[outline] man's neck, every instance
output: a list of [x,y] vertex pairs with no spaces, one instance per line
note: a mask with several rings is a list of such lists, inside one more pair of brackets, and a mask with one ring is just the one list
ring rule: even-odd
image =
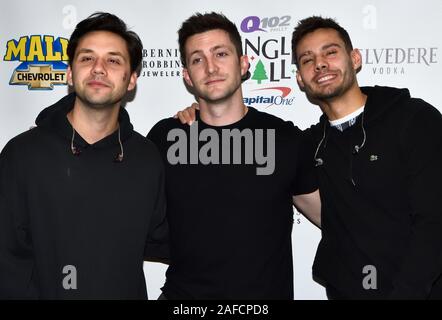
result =
[[67,117],[72,126],[87,143],[92,144],[104,138],[114,132],[118,127],[118,122],[119,106],[107,107],[103,109],[94,109],[89,107],[85,107],[77,98],[75,102],[74,107],[67,115]]
[[244,105],[241,92],[224,101],[216,103],[212,102],[208,102],[202,99],[199,99],[200,109],[200,117],[203,122],[209,125],[214,126],[223,126],[231,124],[237,122],[243,118],[249,109]]
[[340,119],[352,113],[366,104],[367,96],[360,90],[359,86],[353,87],[341,96],[324,101],[320,101],[318,104],[323,112],[327,115],[328,119],[332,121]]

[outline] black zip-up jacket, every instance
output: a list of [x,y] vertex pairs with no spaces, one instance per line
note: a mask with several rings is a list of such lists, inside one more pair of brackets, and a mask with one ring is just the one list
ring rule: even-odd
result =
[[322,239],[319,245],[313,268],[314,276],[338,293],[339,298],[360,299],[406,298],[419,299],[428,298],[437,291],[441,293],[442,251],[442,118],[438,110],[422,100],[410,98],[409,90],[375,86],[361,89],[368,96],[363,115],[359,116],[356,124],[342,132],[330,126],[328,120],[323,116],[318,124],[310,129],[318,150],[314,161],[323,163],[317,167],[322,203]]
[[72,145],[82,153],[75,156],[70,148],[73,130],[65,115],[73,108],[76,94],[70,94],[40,113],[36,121],[36,127],[12,139],[5,147],[0,156],[0,298],[43,299],[147,299],[143,267],[144,257],[167,258],[167,226],[165,222],[164,173],[162,161],[156,147],[148,140],[134,131],[126,111],[122,108],[119,115],[120,134],[124,153],[122,162],[113,161],[121,151],[117,131],[90,146],[77,132]]

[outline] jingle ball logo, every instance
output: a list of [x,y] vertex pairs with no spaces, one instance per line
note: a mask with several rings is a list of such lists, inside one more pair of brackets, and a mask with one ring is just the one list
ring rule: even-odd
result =
[[67,51],[68,39],[59,37],[55,39],[54,36],[48,35],[42,36],[38,35],[22,36],[19,40],[13,39],[9,40],[6,45],[6,52],[3,59],[5,61],[17,61],[22,62],[15,69],[12,74],[9,85],[26,85],[29,90],[52,90],[55,85],[67,85],[67,64],[64,62],[68,61]]
[[244,38],[244,54],[249,57],[251,78],[245,84],[247,87],[244,99],[245,104],[263,108],[268,108],[272,106],[292,106],[294,102],[294,98],[289,96],[292,91],[292,86],[296,84],[295,77],[295,67],[292,63],[291,54],[290,35],[288,33],[292,16],[284,15],[268,17],[248,16],[242,20],[240,25]]

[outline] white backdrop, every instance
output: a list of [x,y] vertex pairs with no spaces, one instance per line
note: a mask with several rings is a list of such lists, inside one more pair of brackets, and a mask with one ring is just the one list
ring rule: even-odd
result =
[[[32,126],[36,116],[40,110],[56,101],[67,93],[67,88],[64,84],[50,87],[50,83],[33,83],[30,88],[24,80],[12,85],[14,75],[23,74],[19,67],[23,60],[47,60],[51,56],[43,36],[69,38],[77,22],[96,11],[106,11],[119,15],[141,38],[145,47],[144,67],[138,83],[135,99],[126,105],[136,130],[145,135],[159,119],[171,116],[178,110],[193,103],[193,97],[186,91],[182,82],[177,40],[177,31],[184,20],[196,12],[221,11],[241,28],[246,53],[251,60],[251,75],[257,70],[255,79],[248,80],[244,85],[245,97],[256,100],[273,97],[275,103],[251,103],[254,107],[292,121],[302,129],[317,121],[320,115],[319,108],[311,105],[297,87],[290,55],[291,33],[298,20],[314,14],[335,18],[350,34],[354,46],[362,50],[364,65],[358,77],[360,85],[385,85],[409,88],[413,96],[422,98],[442,110],[442,92],[440,83],[442,38],[439,33],[442,29],[442,1],[438,0],[370,0],[333,1],[321,0],[302,1],[290,0],[257,1],[253,0],[224,0],[212,5],[209,1],[197,0],[164,0],[160,1],[142,0],[115,1],[95,0],[48,0],[38,1],[23,0],[18,2],[2,2],[0,16],[0,48],[1,52],[0,73],[0,150],[9,139]],[[324,289],[312,280],[311,267],[321,233],[299,214],[295,214],[293,239],[295,274],[295,299],[326,299]],[[160,288],[163,284],[166,266],[154,263],[144,263],[150,299],[155,299],[160,293]],[[62,54],[57,58],[57,44],[52,49],[52,60],[63,60]],[[24,49],[28,45],[35,53],[31,54]],[[262,66],[257,68],[261,60],[266,76],[262,76]],[[52,64],[52,71],[58,67],[59,62]]]

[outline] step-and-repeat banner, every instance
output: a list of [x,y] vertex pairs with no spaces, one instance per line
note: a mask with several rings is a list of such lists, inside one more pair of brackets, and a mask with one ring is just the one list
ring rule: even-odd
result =
[[[177,39],[177,31],[184,20],[196,12],[220,11],[235,22],[243,37],[244,52],[250,58],[252,78],[243,84],[246,103],[258,109],[292,121],[303,129],[316,122],[321,114],[319,108],[310,104],[297,86],[295,78],[295,67],[291,62],[291,33],[298,20],[311,15],[320,15],[335,18],[350,34],[354,46],[362,50],[363,66],[358,76],[360,85],[383,85],[409,88],[412,96],[420,97],[442,111],[441,68],[442,51],[442,2],[438,0],[389,0],[353,0],[343,1],[313,0],[309,1],[287,0],[258,1],[254,0],[225,0],[217,2],[198,0],[165,0],[161,1],[145,0],[112,1],[100,0],[48,0],[38,1],[2,2],[0,16],[0,149],[13,137],[34,125],[36,115],[45,107],[55,102],[67,93],[66,78],[67,56],[65,50],[71,33],[78,22],[96,11],[106,11],[119,15],[141,38],[144,45],[142,69],[134,99],[126,106],[136,130],[144,135],[160,119],[171,116],[195,100],[186,90],[183,81]],[[312,279],[311,268],[316,248],[320,238],[320,231],[295,211],[293,238],[295,274],[295,299],[326,299],[325,290]],[[145,262],[145,271],[150,299],[156,299],[164,282],[166,265]]]

